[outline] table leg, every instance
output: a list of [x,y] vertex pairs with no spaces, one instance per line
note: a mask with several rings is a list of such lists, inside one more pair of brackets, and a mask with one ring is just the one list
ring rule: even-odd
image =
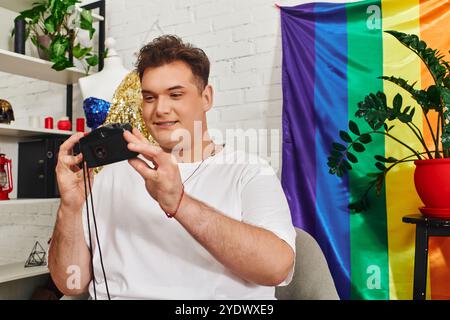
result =
[[414,277],[413,300],[426,300],[426,289],[427,273],[428,251],[428,234],[426,226],[417,224],[416,227],[415,257],[414,268]]

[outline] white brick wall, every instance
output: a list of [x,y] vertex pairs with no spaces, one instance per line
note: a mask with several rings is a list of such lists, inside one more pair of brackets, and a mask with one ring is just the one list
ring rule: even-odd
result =
[[13,203],[3,204],[0,205],[0,265],[16,262],[25,262],[27,259],[36,241],[38,241],[46,251],[48,247],[47,243],[52,233],[55,220],[57,208],[59,204],[59,200],[43,200],[38,203],[17,204]]

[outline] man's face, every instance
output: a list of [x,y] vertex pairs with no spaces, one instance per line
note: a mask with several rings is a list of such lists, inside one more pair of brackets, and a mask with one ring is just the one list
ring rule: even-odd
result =
[[198,121],[202,122],[203,130],[206,126],[204,113],[211,108],[212,102],[212,88],[208,85],[201,93],[196,84],[194,76],[189,66],[185,63],[181,61],[176,61],[159,67],[145,69],[141,82],[143,101],[143,117],[149,132],[160,145],[163,149],[171,149],[175,147],[179,140],[178,132],[174,135],[176,139],[172,136],[175,130],[186,130],[192,138],[194,134],[194,122]]

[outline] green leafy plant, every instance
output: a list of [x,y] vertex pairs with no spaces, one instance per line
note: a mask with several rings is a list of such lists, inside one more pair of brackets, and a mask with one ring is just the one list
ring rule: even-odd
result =
[[[377,195],[381,192],[385,178],[389,171],[398,164],[423,159],[450,158],[450,65],[448,61],[443,60],[444,56],[438,50],[429,48],[426,43],[413,34],[407,34],[395,31],[385,31],[390,35],[394,36],[400,43],[420,57],[433,78],[433,84],[425,89],[415,89],[415,83],[409,84],[407,80],[392,76],[383,76],[378,78],[395,84],[414,99],[418,106],[405,106],[404,106],[402,94],[398,93],[393,99],[392,103],[388,103],[386,96],[383,92],[371,93],[358,103],[358,109],[355,114],[356,118],[364,120],[369,125],[370,131],[362,132],[356,122],[350,120],[348,124],[349,131],[340,131],[339,135],[342,141],[333,143],[331,153],[328,159],[329,173],[342,177],[358,162],[357,154],[364,152],[375,136],[380,135],[397,142],[399,146],[409,151],[409,155],[400,159],[378,155],[374,156],[376,172],[367,173],[369,182],[365,190],[349,207],[352,212],[361,212],[367,210],[369,206],[369,193],[375,188]],[[417,150],[391,132],[395,125],[404,125],[411,131],[420,143],[422,150]],[[426,143],[421,129],[412,122],[417,107],[422,109],[427,126],[430,130],[434,148],[430,149]],[[437,112],[437,125],[433,127],[429,118],[429,111]]]
[[[90,11],[81,8],[77,8],[76,4],[82,2],[79,0],[46,0],[33,3],[33,8],[22,11],[16,19],[20,18],[25,21],[26,31],[26,38],[29,38],[36,47],[46,53],[52,63],[53,62],[52,68],[58,71],[75,66],[71,60],[72,56],[81,62],[86,73],[88,73],[91,67],[96,66],[99,62],[98,56],[92,52],[92,47],[83,47],[77,40],[77,36],[80,29],[88,31],[90,40],[92,40],[95,30],[93,26],[93,19]],[[48,36],[50,43],[48,47],[40,43],[39,36]]]

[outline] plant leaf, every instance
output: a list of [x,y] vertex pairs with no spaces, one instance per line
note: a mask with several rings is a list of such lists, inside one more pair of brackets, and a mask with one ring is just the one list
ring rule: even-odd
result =
[[80,15],[81,20],[82,22],[84,21],[92,26],[93,20],[93,18],[90,10],[82,9]]
[[92,40],[94,34],[96,30],[96,29],[92,27],[92,28],[89,29],[89,38]]
[[411,85],[409,85],[407,81],[401,78],[392,76],[386,77],[388,76],[381,76],[383,77],[379,77],[379,78],[390,82],[393,83],[407,91],[412,97],[424,110],[424,112],[428,112],[431,109],[436,109],[436,106],[435,106],[431,104],[429,99],[425,90],[418,90],[414,89],[414,87],[415,83]]
[[372,138],[371,138],[370,134],[365,133],[367,134],[363,134],[359,137],[359,141],[363,143],[363,144],[367,144],[371,142],[372,142]]
[[73,47],[73,56],[78,59],[80,60],[81,59],[87,54],[91,52],[92,48],[82,48],[79,42],[77,45]]
[[349,134],[345,131],[341,130],[339,133],[340,136],[343,141],[349,143],[353,142],[353,141]]
[[95,28],[93,28],[92,23],[93,25],[93,20],[91,12],[88,10],[82,9],[80,16],[80,28],[84,30],[88,30],[89,32],[89,38],[92,39],[95,32]]
[[352,144],[354,150],[357,152],[364,152],[365,150],[365,146],[364,148],[363,144],[356,142],[354,144],[353,142],[353,146]]
[[72,62],[70,60],[63,56],[59,56],[59,57],[51,61],[55,63],[51,67],[57,71],[60,71],[74,66]]
[[360,131],[357,125],[354,121],[350,120],[349,123],[349,128],[351,132],[358,136],[360,135]]
[[378,162],[376,162],[375,165],[380,171],[385,171],[386,169],[386,168],[382,163]]
[[331,151],[331,156],[336,158],[340,158],[342,156],[341,152],[334,150]]
[[441,62],[440,55],[438,51],[427,47],[426,43],[424,41],[420,41],[417,35],[413,34],[407,34],[400,32],[392,30],[384,31],[390,34],[395,37],[398,41],[408,48],[421,58],[425,64],[436,82],[437,85],[441,85],[446,72],[445,64]]
[[357,157],[352,153],[348,152],[347,153],[347,157],[349,161],[353,163],[357,163],[358,161]]
[[346,146],[343,145],[339,143],[333,143],[332,145],[335,150],[340,151],[345,151],[347,149]]
[[383,126],[386,120],[392,117],[392,111],[387,107],[385,94],[380,91],[375,94],[371,93],[364,98],[364,100],[358,103],[358,111],[356,111],[355,116],[359,118],[363,118],[369,125],[372,129],[377,130]]
[[343,160],[342,163],[344,167],[348,170],[352,170],[352,166],[351,165],[347,160]]
[[446,73],[445,63],[441,61],[442,57],[438,51],[427,47],[426,43],[424,41],[420,41],[418,37],[414,34],[408,34],[392,30],[384,31],[390,34],[396,38],[401,43],[420,57],[427,67],[437,85],[441,85]]
[[66,51],[68,50],[69,44],[69,40],[63,36],[57,36],[52,42],[50,46],[51,59],[52,61],[61,56],[65,56]]
[[387,161],[385,162],[390,163],[394,163],[398,161],[399,160],[394,157],[390,157],[386,159]]
[[439,88],[437,86],[433,85],[431,85],[426,91],[428,99],[430,100],[430,104],[434,105],[436,106],[440,104],[441,93]]
[[44,25],[46,29],[49,33],[55,33],[56,31],[56,26],[57,24],[55,20],[54,16],[50,16],[44,21]]
[[98,56],[97,55],[93,55],[93,56],[86,58],[86,62],[87,62],[89,66],[93,67],[97,65],[99,62]]
[[394,112],[398,111],[399,112],[402,105],[403,99],[401,95],[400,94],[396,94],[393,100],[393,104]]
[[365,176],[370,177],[379,177],[377,176],[381,173],[367,173],[367,175]]
[[384,157],[379,155],[375,155],[374,158],[378,161],[382,162],[386,162],[388,160]]
[[441,138],[442,145],[445,150],[449,150],[450,148],[450,89],[445,88],[441,88],[443,104],[444,104],[444,127],[443,132]]

